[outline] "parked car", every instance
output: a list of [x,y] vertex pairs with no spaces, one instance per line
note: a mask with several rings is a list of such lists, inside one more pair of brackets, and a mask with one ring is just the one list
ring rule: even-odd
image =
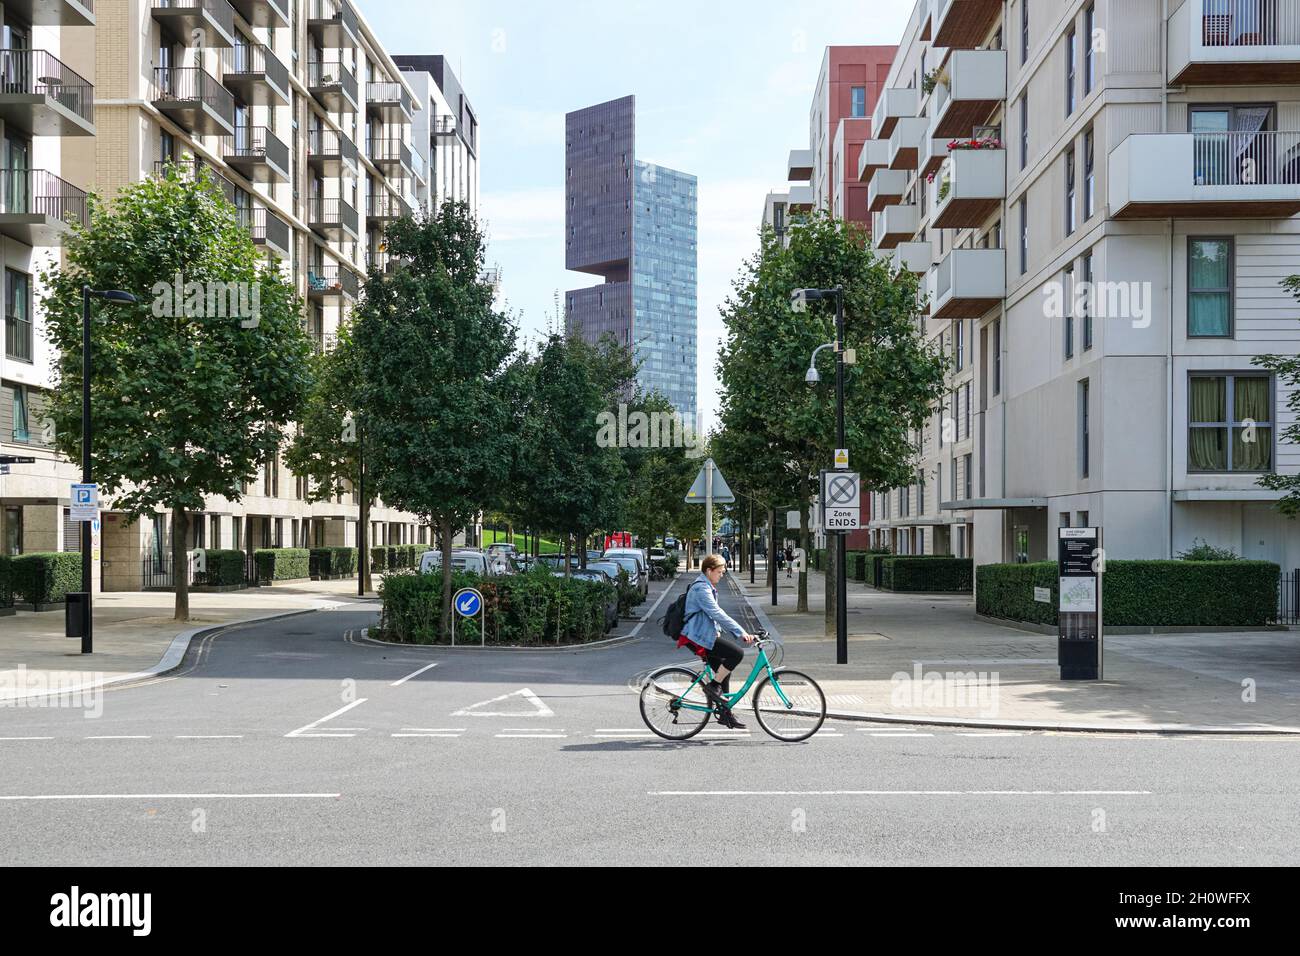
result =
[[492,554],[502,554],[502,553],[514,555],[518,554],[517,550],[514,544],[506,542],[497,542],[487,546],[487,553]]
[[[452,571],[467,571],[484,576],[494,575],[493,567],[488,558],[483,552],[466,549],[458,549],[452,551]],[[428,573],[441,567],[442,557],[441,551],[435,550],[425,551],[421,556],[419,566],[420,573]]]
[[599,561],[589,561],[587,566],[588,570],[595,570],[603,573],[613,582],[617,582],[618,574],[620,570],[620,565],[613,561],[597,560]]
[[631,555],[607,555],[607,559],[614,562],[627,571],[631,584],[637,588],[644,599],[648,591],[648,573],[644,572],[635,557]]
[[[605,603],[605,619],[604,632],[607,633],[617,625],[618,619],[618,600],[616,592]],[[599,583],[608,583],[610,578],[602,571],[574,569],[570,573],[570,577],[583,580],[587,580]],[[552,571],[553,576],[560,577],[565,576],[563,571]]]
[[649,560],[646,550],[637,548],[615,548],[604,551],[603,558],[608,559],[622,557],[630,557],[637,561],[639,569],[647,579],[649,575]]

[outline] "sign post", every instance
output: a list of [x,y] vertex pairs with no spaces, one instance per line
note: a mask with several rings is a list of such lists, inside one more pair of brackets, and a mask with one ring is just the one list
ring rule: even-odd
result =
[[1058,662],[1061,680],[1101,680],[1103,672],[1102,580],[1104,569],[1104,556],[1101,550],[1101,534],[1099,528],[1059,528],[1058,533]]
[[[861,499],[860,474],[843,470],[821,470],[820,497],[822,516],[821,526],[825,534],[835,534],[837,663],[844,664],[848,662],[847,625],[847,599],[845,539],[847,532],[860,529]],[[847,452],[844,459],[847,467]]]
[[684,498],[685,503],[704,503],[706,511],[705,518],[705,533],[704,537],[706,554],[712,552],[712,512],[714,503],[727,504],[735,503],[735,497],[712,458],[708,458],[705,462],[694,482]]

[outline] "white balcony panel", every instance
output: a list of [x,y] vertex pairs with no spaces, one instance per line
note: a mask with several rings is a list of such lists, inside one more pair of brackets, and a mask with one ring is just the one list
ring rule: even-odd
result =
[[1289,84],[1300,82],[1300,0],[1186,0],[1171,16],[1168,24],[1167,65],[1170,84],[1246,85]]
[[873,116],[873,136],[883,139],[891,136],[898,120],[916,116],[919,108],[919,91],[914,88],[885,88],[879,97]]
[[935,266],[930,275],[931,317],[936,319],[977,318],[998,305],[1005,296],[1005,251],[1000,249],[954,249]]
[[931,137],[966,138],[971,136],[975,127],[983,124],[1006,98],[1007,57],[1004,50],[957,50],[952,53],[945,68],[947,81],[936,86],[930,102]]

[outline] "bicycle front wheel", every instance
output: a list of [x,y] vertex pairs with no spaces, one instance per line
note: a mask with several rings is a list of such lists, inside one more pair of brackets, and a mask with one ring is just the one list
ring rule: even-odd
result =
[[685,667],[668,667],[654,672],[646,678],[640,693],[640,710],[644,723],[657,735],[669,740],[685,740],[700,732],[707,724],[712,714],[712,709],[698,680],[700,674]]
[[776,739],[788,742],[797,742],[808,739],[820,728],[826,718],[826,702],[821,688],[811,677],[798,671],[783,669],[761,680],[755,689],[753,706],[756,719],[765,731]]

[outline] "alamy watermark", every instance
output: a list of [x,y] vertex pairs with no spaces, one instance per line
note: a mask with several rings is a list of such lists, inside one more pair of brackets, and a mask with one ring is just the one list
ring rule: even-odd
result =
[[923,671],[922,662],[914,662],[913,672],[895,672],[891,678],[890,704],[895,708],[904,709],[948,710],[987,718],[996,717],[999,709],[999,672],[951,672]]
[[1048,318],[1062,318],[1068,315],[1080,319],[1087,317],[1098,319],[1128,319],[1136,329],[1145,329],[1151,326],[1153,303],[1153,287],[1150,281],[1084,281],[1071,283],[1069,293],[1065,282],[1051,281],[1045,284],[1042,290],[1044,298],[1044,315]]
[[153,295],[152,314],[158,318],[238,318],[242,328],[256,328],[261,323],[261,284],[254,282],[186,281],[178,271],[171,283],[160,281],[150,288]]
[[105,674],[68,671],[29,670],[21,663],[16,669],[0,672],[0,707],[33,708],[60,708],[83,709],[85,719],[100,718],[103,713],[103,690],[101,684]]
[[687,458],[696,458],[703,454],[703,447],[698,428],[684,421],[677,411],[629,411],[627,403],[620,403],[617,412],[608,410],[598,413],[595,420],[598,429],[597,444],[603,448],[685,448]]

